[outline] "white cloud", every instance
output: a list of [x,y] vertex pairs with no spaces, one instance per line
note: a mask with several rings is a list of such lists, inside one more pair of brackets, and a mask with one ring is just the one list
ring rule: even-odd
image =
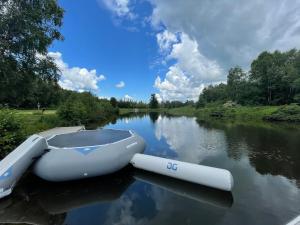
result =
[[[196,101],[204,86],[212,82],[216,82],[222,79],[223,72],[219,65],[214,61],[210,60],[200,53],[197,41],[191,39],[186,33],[180,33],[178,42],[174,42],[178,40],[169,42],[166,44],[163,43],[161,49],[170,49],[170,53],[166,57],[168,60],[173,59],[177,62],[169,67],[164,79],[162,80],[160,76],[157,77],[153,86],[159,90],[162,100],[178,100],[182,101],[187,100],[192,100]],[[160,35],[165,36],[166,30]]]
[[[216,1],[202,0],[198,1],[192,0],[175,0],[171,1],[167,0],[149,0],[152,4],[154,9],[151,18],[152,25],[157,29],[164,29],[165,31],[156,35],[160,53],[162,50],[171,51],[168,58],[175,59],[175,63],[171,65],[163,81],[157,79],[156,83],[163,98],[171,99],[177,96],[184,99],[185,94],[178,88],[174,91],[173,88],[179,86],[183,86],[178,83],[171,82],[170,77],[175,76],[185,83],[184,87],[194,90],[192,96],[188,95],[185,97],[195,99],[197,91],[201,90],[200,85],[204,86],[208,83],[218,82],[226,79],[226,71],[231,67],[239,65],[248,70],[251,62],[260,52],[267,50],[273,51],[277,49],[283,51],[300,46],[300,0],[290,1],[270,0],[260,1],[262,0]],[[161,90],[167,90],[168,86],[173,92],[170,96]],[[180,41],[175,39],[177,33],[181,34]]]
[[173,43],[177,42],[178,40],[176,35],[172,33],[167,30],[165,30],[162,32],[157,34],[156,36],[157,42],[161,52],[168,52],[170,49]]
[[102,0],[105,6],[117,16],[120,17],[126,17],[130,19],[136,18],[135,17],[135,15],[131,12],[130,7],[130,0]]
[[288,1],[290,0],[254,0],[250,1],[246,0],[238,0],[216,1],[202,0],[198,1],[192,0],[175,0],[171,1],[167,0],[149,0],[154,7],[151,19],[152,24],[156,27],[162,25],[172,32],[181,32],[185,33],[191,38],[197,41],[199,48],[204,56],[214,59],[226,70],[230,67],[237,65],[237,64],[247,68],[253,58],[262,51],[267,50],[286,50],[291,48],[300,47],[300,0]]
[[161,103],[162,102],[162,98],[160,94],[155,94],[155,96],[158,102]]
[[129,101],[133,100],[133,97],[127,94],[126,94],[123,99],[126,101]]
[[115,85],[117,89],[118,88],[122,88],[125,87],[125,82],[124,81],[120,81],[119,83]]
[[99,99],[103,99],[110,100],[110,97],[106,96],[98,96]]
[[95,91],[99,90],[98,83],[98,82],[106,79],[104,75],[97,75],[96,71],[95,69],[91,70],[85,69],[87,68],[74,67],[70,67],[64,62],[62,58],[62,54],[59,52],[49,52],[48,55],[54,59],[54,61],[60,70],[61,72],[61,77],[58,83],[62,88],[70,90],[74,90],[79,92],[88,91]]

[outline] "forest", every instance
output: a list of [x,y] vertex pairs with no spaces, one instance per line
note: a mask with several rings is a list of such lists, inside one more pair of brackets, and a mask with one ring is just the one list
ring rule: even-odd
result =
[[275,51],[272,53],[264,51],[251,63],[251,67],[248,72],[239,67],[235,67],[230,69],[227,76],[227,84],[223,83],[206,87],[200,95],[197,104],[198,107],[203,107],[208,103],[216,102],[223,103],[230,100],[241,105],[283,105],[293,103],[300,103],[300,50],[293,49],[286,52]]

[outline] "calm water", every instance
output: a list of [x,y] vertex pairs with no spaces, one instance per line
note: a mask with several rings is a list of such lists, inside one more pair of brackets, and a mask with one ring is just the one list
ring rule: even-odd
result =
[[97,178],[81,181],[57,184],[48,183],[29,174],[17,188],[13,197],[0,202],[0,222],[23,222],[41,224],[173,224],[187,224],[284,224],[300,214],[300,130],[285,127],[228,125],[222,124],[210,124],[197,122],[195,118],[179,117],[168,117],[152,114],[147,116],[122,118],[106,127],[121,129],[131,129],[137,132],[146,140],[147,146],[145,153],[195,163],[228,169],[232,172],[236,185],[231,193],[222,192],[135,170],[129,167],[112,176]]

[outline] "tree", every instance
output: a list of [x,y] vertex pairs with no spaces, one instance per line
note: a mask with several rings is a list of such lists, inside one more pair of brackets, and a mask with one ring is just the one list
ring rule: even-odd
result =
[[228,101],[227,85],[222,83],[221,84],[213,86],[214,85],[211,85],[205,88],[204,89],[200,95],[199,97],[198,104],[197,102],[198,107],[202,107],[207,103],[214,102],[218,101],[224,103],[227,99]]
[[251,65],[250,78],[252,82],[256,83],[260,90],[264,98],[262,104],[275,105],[292,103],[294,96],[297,92],[294,81],[299,78],[300,74],[299,67],[298,69],[299,64],[300,54],[298,50],[293,49],[287,52],[283,52],[276,51],[272,53],[266,52],[261,53],[258,58],[253,61]]
[[62,26],[63,9],[59,7],[56,0],[2,0],[0,4],[0,96],[0,103],[6,103],[15,107],[31,105],[36,105],[37,101],[42,101],[37,99],[39,95],[42,96],[41,90],[38,91],[34,88],[36,83],[43,82],[51,87],[56,86],[59,76],[59,72],[57,67],[52,58],[47,55],[47,49],[54,40],[62,40],[63,38],[58,29]]
[[151,94],[150,102],[149,103],[149,107],[154,109],[157,108],[158,108],[159,104],[155,94]]
[[116,98],[112,97],[111,96],[110,101],[111,104],[115,109],[118,105],[118,103]]
[[229,71],[227,78],[228,96],[229,94],[230,99],[234,101],[239,102],[243,91],[242,87],[246,81],[247,77],[247,75],[241,68],[237,66],[238,67],[231,68]]

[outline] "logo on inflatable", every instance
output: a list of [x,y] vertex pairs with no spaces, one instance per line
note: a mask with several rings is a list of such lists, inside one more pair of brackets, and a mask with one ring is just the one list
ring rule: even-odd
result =
[[177,163],[168,162],[167,165],[167,169],[175,171],[177,171],[178,165]]

